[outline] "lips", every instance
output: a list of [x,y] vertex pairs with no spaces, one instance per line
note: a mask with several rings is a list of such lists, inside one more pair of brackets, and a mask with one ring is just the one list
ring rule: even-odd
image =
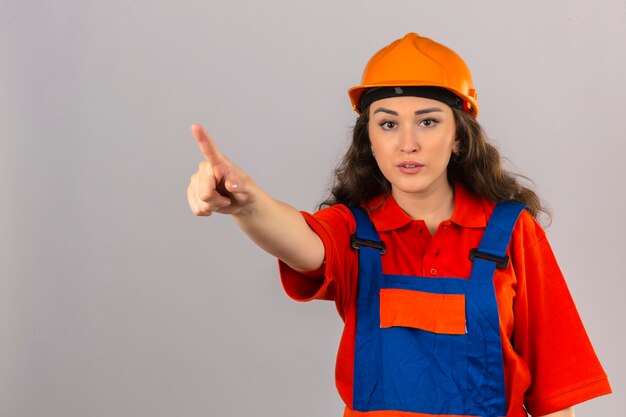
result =
[[396,165],[397,167],[406,168],[414,168],[423,167],[424,165],[419,163],[415,161],[403,161]]
[[400,169],[401,172],[409,174],[419,172],[425,166],[415,161],[402,161],[395,166]]

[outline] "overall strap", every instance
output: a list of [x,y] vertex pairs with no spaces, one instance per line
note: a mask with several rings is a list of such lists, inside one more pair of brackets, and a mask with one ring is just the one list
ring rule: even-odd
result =
[[351,247],[359,252],[359,271],[382,272],[382,265],[380,256],[386,252],[386,247],[384,242],[380,238],[365,210],[353,207],[350,209],[354,217],[356,224],[356,230],[355,234],[351,236]]
[[386,248],[385,243],[380,240],[379,236],[367,214],[363,209],[354,207],[350,209],[356,221],[356,230],[355,234],[351,236],[351,247],[358,250],[361,246],[374,248],[379,250],[381,255],[386,252]]
[[507,268],[509,263],[509,257],[505,256],[507,248],[509,244],[513,229],[518,218],[525,206],[521,203],[512,201],[505,201],[497,204],[490,218],[486,229],[478,248],[473,249],[470,253],[470,258],[474,263],[471,275],[471,279],[476,279],[482,281],[486,281],[491,280],[496,267],[503,269]]

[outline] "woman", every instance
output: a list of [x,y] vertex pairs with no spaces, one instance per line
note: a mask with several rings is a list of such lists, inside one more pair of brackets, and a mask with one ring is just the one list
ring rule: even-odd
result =
[[288,294],[296,300],[334,299],[345,326],[337,357],[336,384],[346,407],[344,416],[522,416],[531,415],[573,416],[573,405],[610,392],[609,382],[591,346],[544,233],[534,218],[543,209],[535,193],[519,184],[515,176],[503,171],[499,153],[488,143],[476,119],[479,109],[469,70],[461,58],[449,48],[411,32],[375,54],[365,68],[361,85],[348,90],[357,118],[352,143],[336,173],[335,185],[320,211],[312,215],[275,200],[261,190],[252,179],[221,154],[204,130],[198,125],[191,127],[205,158],[187,189],[190,207],[196,215],[229,214],[258,245],[280,260],[281,279]]

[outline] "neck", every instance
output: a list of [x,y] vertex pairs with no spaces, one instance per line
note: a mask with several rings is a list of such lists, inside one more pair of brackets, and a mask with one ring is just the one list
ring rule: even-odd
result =
[[447,181],[444,185],[419,193],[404,193],[395,189],[392,190],[392,195],[400,207],[411,217],[418,220],[423,220],[432,234],[434,233],[441,222],[450,218],[454,210],[454,195],[453,188]]

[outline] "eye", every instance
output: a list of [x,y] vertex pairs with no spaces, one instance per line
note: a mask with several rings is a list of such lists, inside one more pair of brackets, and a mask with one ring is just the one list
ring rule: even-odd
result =
[[382,128],[384,130],[389,130],[394,128],[395,126],[396,128],[396,123],[392,121],[386,120],[379,124]]
[[418,124],[425,127],[433,127],[439,123],[438,120],[431,118],[428,118],[421,120]]

